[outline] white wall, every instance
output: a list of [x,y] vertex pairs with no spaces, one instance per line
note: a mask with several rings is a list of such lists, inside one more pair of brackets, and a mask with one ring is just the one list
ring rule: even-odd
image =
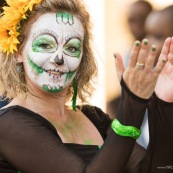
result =
[[105,34],[104,28],[105,26],[105,21],[104,23],[105,17],[104,8],[105,8],[104,4],[104,0],[84,0],[87,5],[88,9],[90,13],[93,25],[93,33],[94,39],[93,37],[94,43],[95,56],[96,58],[98,63],[99,73],[98,83],[96,86],[96,91],[91,100],[91,104],[92,104],[101,108],[105,111],[106,107],[105,102],[106,104],[105,81],[105,74],[106,66],[104,61],[105,55],[105,40],[104,42]]

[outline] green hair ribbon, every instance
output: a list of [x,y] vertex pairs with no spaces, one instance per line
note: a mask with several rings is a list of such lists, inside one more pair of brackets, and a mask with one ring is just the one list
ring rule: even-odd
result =
[[76,106],[77,92],[77,79],[74,78],[73,83],[73,89],[74,91],[72,99],[72,106],[73,110],[77,111],[76,110]]

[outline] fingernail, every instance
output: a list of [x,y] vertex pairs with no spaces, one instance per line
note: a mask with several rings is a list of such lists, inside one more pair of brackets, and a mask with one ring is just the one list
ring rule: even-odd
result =
[[152,51],[154,52],[156,49],[155,45],[152,45]]
[[147,45],[148,44],[148,40],[146,39],[144,39],[143,42],[144,45]]
[[138,47],[140,43],[141,42],[137,41],[135,43],[136,47]]
[[162,62],[165,63],[168,61],[166,59],[162,59]]

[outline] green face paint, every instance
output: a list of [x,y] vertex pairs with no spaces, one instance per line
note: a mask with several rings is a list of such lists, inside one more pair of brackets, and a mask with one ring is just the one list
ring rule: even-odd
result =
[[67,75],[66,80],[68,80],[72,78],[77,72],[77,69],[71,72],[68,72]]
[[52,88],[47,85],[43,85],[42,88],[46,91],[53,93],[55,93],[59,92],[63,90],[63,88],[61,87],[57,89],[58,88]]
[[33,41],[32,46],[32,50],[35,52],[55,52],[57,48],[57,44],[55,38],[53,36],[47,35],[42,35],[38,37]]
[[29,64],[31,67],[36,73],[38,75],[44,72],[44,68],[43,70],[42,68],[37,66],[29,57],[29,54],[27,58],[27,59],[29,63]]
[[87,145],[92,145],[92,140],[88,139],[90,140],[86,140],[85,143]]
[[[84,30],[81,22],[78,17],[69,13],[63,12],[58,13],[46,13],[41,15],[34,23],[31,28],[31,33],[28,38],[26,44],[24,48],[23,53],[25,60],[25,70],[28,77],[27,80],[30,80],[34,87],[44,90],[49,92],[56,93],[61,91],[72,83],[80,64],[82,59],[83,47]],[[64,64],[58,64],[57,58],[63,58]]]
[[[35,71],[37,75],[44,73],[42,72],[47,72],[42,68],[37,66],[29,57],[29,54],[27,59],[29,63],[29,64],[34,71]],[[58,87],[60,88],[53,87],[53,88],[48,85],[44,84],[42,87],[44,90],[50,92],[55,93],[59,92],[63,90],[63,87]],[[78,69],[74,70],[75,71],[65,73],[64,76],[66,73],[66,81],[68,81],[70,79],[76,74],[77,70]]]
[[[46,91],[50,92],[55,93],[59,92],[63,90],[63,87],[57,88],[59,89],[55,88],[51,88],[51,87],[47,85],[43,85],[42,88]],[[77,71],[77,70],[74,71],[66,73],[67,77],[66,75],[66,81],[68,81],[71,77],[72,79],[73,75],[75,75]]]
[[75,38],[74,38],[70,40],[65,44],[65,45],[63,49],[63,51],[66,55],[77,58],[80,58],[81,53],[81,49],[82,45],[81,47],[81,41],[79,39]]
[[65,24],[73,25],[74,24],[73,15],[69,13],[65,12],[59,12],[55,15],[57,15],[57,19],[58,25],[61,21],[62,22]]

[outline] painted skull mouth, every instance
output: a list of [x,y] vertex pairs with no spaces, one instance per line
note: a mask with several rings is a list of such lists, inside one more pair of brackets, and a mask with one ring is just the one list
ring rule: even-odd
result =
[[42,86],[44,90],[54,93],[59,92],[63,90],[63,86],[58,85],[59,88],[58,88],[54,86],[55,87],[48,85],[50,84],[46,85],[48,84],[45,84]]
[[51,75],[55,76],[60,77],[67,72],[63,72],[58,70],[44,70],[50,75]]

